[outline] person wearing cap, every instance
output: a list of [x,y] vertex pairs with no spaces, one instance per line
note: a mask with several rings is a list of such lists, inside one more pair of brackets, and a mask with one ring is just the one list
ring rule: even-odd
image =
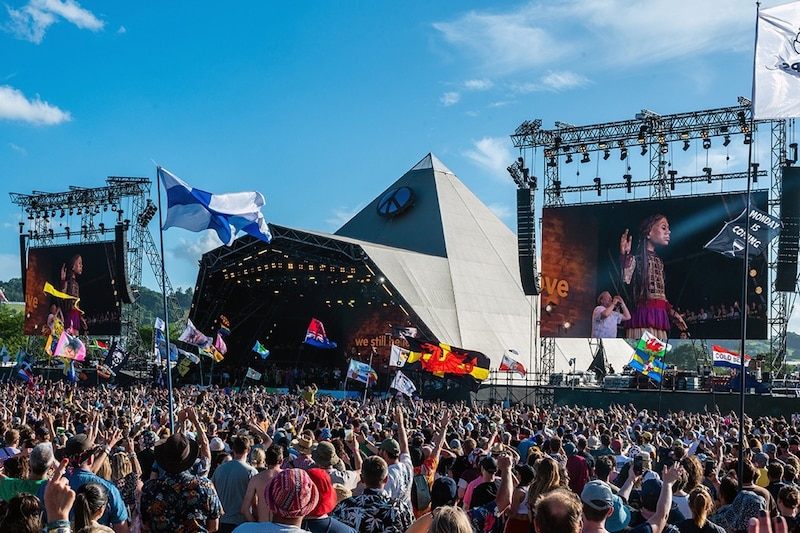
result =
[[259,472],[246,461],[251,448],[251,441],[249,435],[237,435],[231,439],[232,460],[225,462],[216,469],[212,477],[213,482],[222,505],[224,512],[219,521],[219,533],[229,533],[238,525],[246,521],[241,509],[249,481]]
[[140,446],[140,450],[137,454],[137,458],[141,468],[141,481],[146,481],[150,479],[153,465],[155,461],[154,451],[154,447],[158,439],[155,433],[151,430],[147,430],[142,433],[139,440]]
[[174,533],[192,523],[209,531],[217,530],[222,508],[219,498],[213,484],[209,479],[195,475],[189,471],[199,454],[199,446],[196,441],[188,438],[183,431],[178,430],[168,438],[161,441],[155,446],[154,452],[157,463],[164,472],[164,476],[146,481],[142,490],[140,504],[141,509],[140,514],[144,530],[151,533],[164,532]]
[[[105,511],[98,521],[100,524],[112,527],[116,533],[125,533],[129,532],[127,507],[118,488],[111,482],[96,475],[93,470],[96,466],[96,462],[104,455],[108,456],[112,448],[121,437],[121,431],[117,429],[111,432],[108,443],[97,447],[87,434],[81,433],[69,438],[62,452],[63,458],[68,459],[70,468],[64,475],[73,490],[77,490],[86,483],[95,482],[99,483],[105,487],[108,494],[108,503]],[[47,484],[42,483],[36,495],[42,500]]]
[[327,472],[330,478],[332,483],[340,483],[351,491],[356,489],[361,477],[362,457],[356,446],[356,442],[365,442],[363,434],[353,434],[353,439],[344,441],[353,453],[354,461],[354,470],[341,470],[338,468],[343,462],[337,454],[334,446],[332,443],[325,441],[318,443],[317,447],[311,455],[317,467]]
[[457,488],[457,484],[452,478],[446,477],[441,477],[435,480],[431,488],[431,502],[430,511],[417,518],[408,529],[405,533],[426,533],[429,529],[433,513],[439,508],[445,506],[453,506],[458,503]]
[[292,468],[280,471],[268,485],[263,496],[272,513],[272,522],[246,522],[236,527],[233,533],[301,533],[307,530],[300,528],[303,521],[319,504],[320,495],[316,486],[306,471],[298,468]]
[[29,458],[29,473],[27,479],[23,479],[7,477],[2,473],[0,473],[0,500],[8,502],[15,496],[22,493],[36,495],[41,485],[47,481],[47,477],[51,467],[54,466],[55,462],[51,443],[47,442],[36,445],[31,452]]
[[589,469],[585,458],[579,454],[577,446],[572,441],[565,441],[562,446],[567,458],[566,469],[569,475],[569,488],[577,494],[580,494],[584,486],[589,480]]
[[[472,499],[474,493],[479,486],[485,483],[489,483],[494,484],[499,483],[499,477],[496,475],[498,470],[498,464],[495,457],[487,455],[479,463],[481,474],[476,479],[469,483],[466,489],[463,501],[463,507],[467,510],[471,509],[474,505]],[[482,501],[477,504],[482,505],[487,502]]]
[[[629,523],[632,532],[640,533],[656,533],[663,530],[668,524],[672,525],[685,519],[684,515],[672,503],[673,487],[682,474],[683,469],[679,462],[675,462],[670,468],[664,467],[661,479],[652,478],[643,482],[641,492],[641,510],[632,513]],[[633,478],[635,475],[630,468],[629,473],[629,479]]]
[[319,493],[319,501],[316,507],[308,513],[302,523],[302,528],[313,533],[356,533],[353,528],[343,523],[329,514],[334,509],[338,502],[337,494],[333,487],[330,477],[326,471],[320,468],[315,467],[306,471],[316,487]]
[[348,498],[338,503],[331,514],[340,521],[352,527],[359,533],[378,533],[382,532],[397,533],[405,532],[412,522],[413,516],[409,505],[404,505],[402,501],[389,495],[384,487],[389,479],[388,466],[385,460],[378,456],[371,456],[364,460],[362,466],[362,478],[365,488],[362,494]]
[[282,471],[284,449],[281,445],[273,444],[265,452],[266,462],[267,468],[250,479],[242,502],[241,511],[247,522],[269,522],[272,518],[272,512],[267,505],[264,496],[266,488],[275,476]]

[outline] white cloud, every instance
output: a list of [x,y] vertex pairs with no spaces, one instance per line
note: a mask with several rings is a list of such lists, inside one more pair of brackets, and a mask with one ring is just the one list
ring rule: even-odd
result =
[[491,89],[494,85],[492,81],[487,79],[474,79],[465,81],[463,85],[466,90],[477,91],[485,91]]
[[508,148],[508,142],[506,138],[492,138],[488,137],[474,142],[474,149],[466,151],[464,155],[479,167],[485,170],[492,176],[505,182],[509,181],[506,169],[510,163],[514,158]]
[[328,217],[325,221],[333,231],[337,230],[341,227],[363,209],[364,205],[360,204],[357,206],[350,209],[343,207],[338,208],[333,210],[330,217]]
[[127,29],[123,26],[120,26],[117,31],[118,34],[125,34],[127,33]]
[[72,120],[69,112],[63,111],[47,102],[43,102],[38,96],[32,100],[27,99],[22,92],[10,86],[0,86],[0,120],[17,120],[39,125],[53,125]]
[[9,143],[9,147],[13,150],[23,155],[27,155],[27,150],[22,147],[19,146],[14,143]]
[[452,106],[459,102],[460,98],[460,93],[456,92],[445,92],[440,98],[440,103],[446,107]]
[[445,40],[477,62],[481,71],[498,75],[536,73],[546,69],[563,70],[566,65],[592,72],[610,68],[624,68],[683,57],[690,57],[727,51],[737,52],[750,49],[753,38],[754,12],[750,5],[726,0],[651,2],[638,3],[634,10],[626,0],[586,0],[581,2],[532,0],[520,6],[503,12],[494,8],[481,11],[470,11],[456,19],[432,24]]
[[97,32],[103,29],[105,23],[83,8],[76,2],[72,0],[30,0],[28,4],[19,9],[14,9],[7,5],[10,20],[6,29],[21,39],[27,40],[38,44],[42,41],[49,27],[62,19],[81,29],[86,29]]
[[541,79],[544,86],[552,90],[557,91],[579,87],[588,84],[589,80],[584,76],[568,71],[562,71],[558,72],[550,72]]

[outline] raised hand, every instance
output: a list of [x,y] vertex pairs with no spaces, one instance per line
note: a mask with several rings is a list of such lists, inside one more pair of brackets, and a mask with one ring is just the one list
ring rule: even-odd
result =
[[629,233],[629,229],[626,228],[620,239],[620,255],[626,255],[631,253],[632,243],[632,237]]

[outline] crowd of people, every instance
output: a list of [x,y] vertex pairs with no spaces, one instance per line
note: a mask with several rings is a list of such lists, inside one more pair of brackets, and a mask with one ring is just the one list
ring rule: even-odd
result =
[[739,420],[736,414],[715,411],[664,413],[640,410],[631,405],[608,408],[448,403],[391,396],[363,401],[319,396],[316,385],[303,383],[289,394],[273,394],[260,387],[238,389],[185,386],[174,390],[170,403],[167,390],[152,386],[78,388],[65,382],[43,382],[36,391],[18,384],[0,383],[0,532],[237,532],[473,532],[681,532],[798,531],[800,451],[800,429],[792,420],[754,416]]

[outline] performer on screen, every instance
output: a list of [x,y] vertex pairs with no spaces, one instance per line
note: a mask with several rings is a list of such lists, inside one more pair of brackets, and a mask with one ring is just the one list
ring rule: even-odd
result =
[[626,324],[626,337],[631,338],[640,338],[645,330],[660,339],[665,339],[669,337],[670,320],[681,330],[686,330],[687,326],[683,318],[666,299],[664,263],[656,252],[656,246],[668,246],[670,239],[670,230],[667,218],[660,214],[654,214],[643,220],[640,224],[636,250],[632,253],[632,236],[627,228],[623,233],[620,242],[620,249],[623,281],[632,286],[635,303],[635,308]]
[[[62,264],[60,276],[61,282],[61,291],[80,299],[80,290],[77,277],[83,273],[83,262],[81,254],[75,254],[66,264]],[[87,329],[86,322],[81,311],[76,304],[77,300],[65,299],[62,303],[65,329],[72,335],[77,335],[82,331]]]
[[598,304],[594,309],[592,315],[592,325],[591,338],[616,338],[618,325],[623,322],[631,319],[631,315],[622,297],[618,295],[613,297],[608,291],[602,291],[598,297]]

